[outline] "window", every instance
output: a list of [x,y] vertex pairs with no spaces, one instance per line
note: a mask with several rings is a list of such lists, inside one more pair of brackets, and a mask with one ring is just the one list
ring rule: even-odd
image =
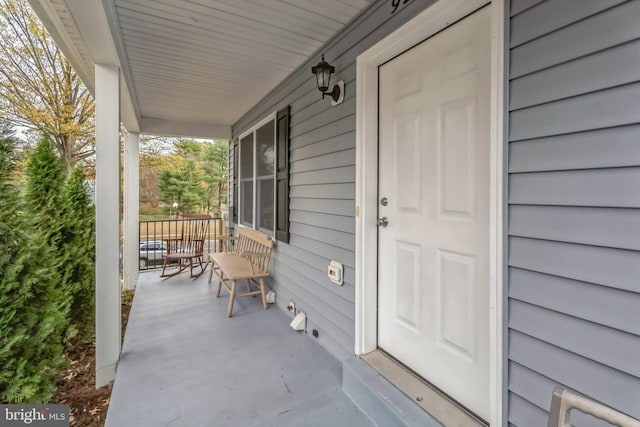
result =
[[240,141],[240,223],[246,226],[251,227],[272,235],[275,229],[275,209],[274,205],[275,191],[275,167],[276,134],[275,125],[276,115],[273,114],[251,130],[241,136]]
[[256,131],[256,182],[257,190],[256,194],[257,214],[257,228],[274,232],[275,210],[274,205],[275,177],[274,173],[275,151],[275,121],[271,121]]
[[230,157],[233,156],[232,163],[233,167],[231,172],[234,191],[232,209],[235,221],[237,212],[237,223],[262,231],[275,237],[279,240],[288,242],[289,216],[288,192],[289,174],[289,107],[272,114],[247,131],[241,134],[230,149]]

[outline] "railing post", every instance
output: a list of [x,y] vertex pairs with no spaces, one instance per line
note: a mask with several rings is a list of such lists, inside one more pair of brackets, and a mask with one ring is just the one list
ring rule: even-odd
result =
[[640,421],[632,418],[600,403],[586,398],[574,393],[563,387],[556,387],[553,392],[548,422],[548,427],[572,427],[570,420],[570,414],[572,409],[576,409],[584,413],[612,424],[621,427],[640,427]]

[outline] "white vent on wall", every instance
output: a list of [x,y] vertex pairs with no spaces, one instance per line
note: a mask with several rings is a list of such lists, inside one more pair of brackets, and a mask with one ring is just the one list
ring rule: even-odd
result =
[[299,312],[295,317],[290,324],[291,327],[295,330],[300,331],[304,331],[306,328],[306,317],[305,313],[301,312]]

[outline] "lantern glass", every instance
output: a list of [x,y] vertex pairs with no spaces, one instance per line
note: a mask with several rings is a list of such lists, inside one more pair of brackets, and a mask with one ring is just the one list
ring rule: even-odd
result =
[[318,89],[322,92],[324,92],[328,90],[330,75],[323,70],[318,72],[317,72],[316,76],[317,84]]
[[316,66],[312,67],[312,72],[315,74],[318,88],[323,94],[328,90],[330,83],[331,74],[335,72],[335,68],[326,62],[325,62],[323,54],[321,61]]

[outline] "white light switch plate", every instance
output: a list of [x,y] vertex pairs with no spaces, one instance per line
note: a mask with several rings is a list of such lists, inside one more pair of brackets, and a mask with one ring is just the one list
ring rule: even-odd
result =
[[334,283],[338,285],[343,285],[344,280],[343,279],[343,264],[332,260],[329,265],[327,274],[330,280]]

